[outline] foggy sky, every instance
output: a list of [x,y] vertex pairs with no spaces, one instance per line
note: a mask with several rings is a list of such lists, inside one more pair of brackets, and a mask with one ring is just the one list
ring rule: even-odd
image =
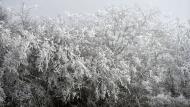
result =
[[162,13],[172,15],[170,16],[178,17],[183,20],[190,19],[190,0],[2,0],[2,5],[3,5],[10,8],[14,8],[18,9],[20,6],[22,1],[23,1],[29,6],[33,6],[37,4],[38,6],[37,8],[32,11],[32,15],[41,16],[52,16],[61,15],[66,11],[73,12],[88,13],[92,13],[109,6],[124,6],[126,5],[131,6],[136,5],[140,7],[148,7],[155,8],[159,9]]

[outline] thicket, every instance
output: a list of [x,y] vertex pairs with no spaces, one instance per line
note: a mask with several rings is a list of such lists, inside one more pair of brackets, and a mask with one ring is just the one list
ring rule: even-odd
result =
[[190,107],[190,25],[181,22],[177,20],[166,20],[156,11],[151,10],[147,11],[141,9],[121,8],[109,8],[91,15],[69,14],[67,16],[49,19],[43,18],[36,19],[29,16],[28,11],[23,11],[19,13],[13,13],[1,7],[0,10],[0,106],[5,107]]

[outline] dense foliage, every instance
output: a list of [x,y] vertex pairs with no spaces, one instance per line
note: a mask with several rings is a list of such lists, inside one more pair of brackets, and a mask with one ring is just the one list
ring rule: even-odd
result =
[[190,25],[181,23],[177,20],[164,20],[156,10],[145,11],[140,9],[118,8],[109,8],[91,15],[69,14],[63,18],[61,17],[50,19],[36,19],[32,18],[24,11],[19,14],[12,13],[3,8],[0,8],[0,98],[0,106],[13,107],[60,107],[64,106],[69,107],[155,107],[190,107]]

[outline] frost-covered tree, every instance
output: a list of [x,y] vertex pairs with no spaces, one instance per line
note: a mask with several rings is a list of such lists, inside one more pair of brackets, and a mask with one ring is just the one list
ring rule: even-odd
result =
[[[162,21],[159,12],[153,10],[147,11],[142,9],[124,8],[118,8],[112,7],[91,15],[69,14],[63,18],[43,19],[37,21],[29,15],[28,11],[22,10],[21,14],[12,14],[15,19],[2,19],[0,26],[0,104],[3,106],[49,107],[71,106],[85,107],[102,107],[106,106],[111,107],[128,107],[169,106],[189,106],[189,101],[190,95],[189,91],[190,87],[189,69],[189,45],[190,41],[189,36],[190,27],[177,21]],[[0,16],[6,17],[10,17],[8,12],[4,12],[4,8]]]

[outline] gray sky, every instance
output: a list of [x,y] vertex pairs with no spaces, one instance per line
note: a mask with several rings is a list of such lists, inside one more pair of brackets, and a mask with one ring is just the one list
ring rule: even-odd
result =
[[123,6],[127,5],[131,6],[136,5],[140,7],[149,7],[154,8],[154,7],[160,10],[162,13],[172,15],[170,16],[178,17],[183,20],[190,19],[190,0],[2,0],[3,2],[1,3],[7,7],[13,8],[17,8],[20,6],[22,1],[25,1],[28,6],[34,6],[36,3],[38,6],[38,8],[34,9],[32,13],[33,15],[42,16],[55,16],[59,14],[61,15],[66,11],[72,12],[89,13],[95,12],[106,7],[111,6]]

